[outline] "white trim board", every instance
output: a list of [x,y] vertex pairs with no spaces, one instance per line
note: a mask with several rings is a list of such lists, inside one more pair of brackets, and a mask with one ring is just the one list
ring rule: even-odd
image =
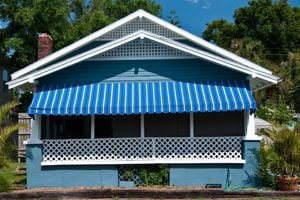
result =
[[86,160],[78,161],[52,161],[54,162],[47,161],[42,161],[41,164],[43,166],[47,166],[66,165],[112,165],[133,164],[242,164],[246,163],[245,160],[241,159],[208,159],[204,160],[200,159],[192,159],[190,160],[186,159],[180,160],[172,159],[174,160],[168,159],[155,159],[151,160],[123,160],[115,161],[111,160],[105,161],[96,161],[98,160],[90,161]]
[[137,10],[137,11],[109,25],[89,35],[58,51],[53,53],[46,57],[26,67],[11,74],[12,80],[14,80],[36,70],[41,67],[46,65],[67,54],[95,40],[101,36],[138,17],[141,18],[143,17],[149,20],[182,36],[198,45],[211,51],[230,60],[238,63],[249,69],[258,73],[264,73],[274,77],[272,79],[276,81],[270,81],[274,84],[277,83],[279,78],[272,75],[272,72],[250,61],[228,51],[208,42],[203,39],[192,34],[165,21],[157,17],[150,14],[143,10]]
[[42,69],[8,82],[9,88],[13,88],[42,77],[73,65],[77,63],[91,58],[96,55],[100,54],[117,47],[127,43],[136,39],[143,39],[145,38],[184,52],[188,53],[197,57],[221,66],[223,66],[249,75],[252,77],[256,77],[265,80],[274,84],[278,83],[277,82],[277,78],[267,73],[261,72],[257,72],[256,70],[250,69],[245,66],[240,64],[216,55],[191,47],[187,45],[146,31],[141,30],[121,38],[104,44],[85,52],[59,62]]

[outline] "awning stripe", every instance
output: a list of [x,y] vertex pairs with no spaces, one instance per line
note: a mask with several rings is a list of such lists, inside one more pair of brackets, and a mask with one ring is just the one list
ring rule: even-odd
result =
[[103,82],[99,83],[68,85],[57,85],[43,86],[39,87],[33,99],[28,111],[30,115],[38,114],[53,115],[86,115],[103,114],[105,115],[151,113],[165,113],[202,112],[244,110],[256,109],[256,104],[251,91],[248,81],[201,81],[196,83],[176,82],[137,82],[125,83],[121,82],[113,83],[107,83]]

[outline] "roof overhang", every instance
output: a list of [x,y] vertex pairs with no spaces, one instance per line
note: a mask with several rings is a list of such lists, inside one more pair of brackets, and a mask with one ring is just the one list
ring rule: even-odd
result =
[[[12,80],[8,83],[9,88],[13,88],[22,85],[26,83],[31,83],[35,80],[50,74],[71,66],[75,64],[93,57],[94,56],[105,52],[118,47],[134,40],[139,39],[148,39],[153,41],[167,46],[187,53],[199,58],[216,64],[225,67],[232,69],[250,76],[250,80],[255,78],[266,82],[266,84],[275,84],[278,82],[278,78],[269,73],[263,71],[250,68],[244,65],[225,58],[187,45],[173,40],[142,30],[138,31],[124,37],[106,43],[83,53],[74,56],[59,62],[53,64],[41,69],[32,71],[32,72],[19,77]],[[264,83],[258,87],[264,87],[265,85]],[[258,89],[257,87],[252,89]]]

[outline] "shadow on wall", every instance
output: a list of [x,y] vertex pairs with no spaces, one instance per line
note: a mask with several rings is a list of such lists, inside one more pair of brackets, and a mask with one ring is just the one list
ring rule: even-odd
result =
[[247,152],[250,152],[250,154],[247,161],[248,162],[247,166],[248,166],[246,170],[245,169],[245,174],[246,174],[248,178],[244,181],[244,185],[254,186],[258,186],[259,184],[259,179],[258,175],[259,169],[259,150],[256,148],[249,148],[248,147]]

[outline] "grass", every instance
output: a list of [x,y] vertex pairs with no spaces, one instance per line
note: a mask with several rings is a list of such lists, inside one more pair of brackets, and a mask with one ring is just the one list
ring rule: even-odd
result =
[[[8,166],[1,169],[0,168],[0,173],[4,174],[11,182],[13,187],[13,191],[15,189],[25,189],[26,187],[26,172],[23,170],[18,172],[18,171],[15,170],[17,169],[18,165],[17,161],[13,160],[12,160],[8,162]],[[23,168],[25,167],[25,163],[21,163],[21,168]]]

